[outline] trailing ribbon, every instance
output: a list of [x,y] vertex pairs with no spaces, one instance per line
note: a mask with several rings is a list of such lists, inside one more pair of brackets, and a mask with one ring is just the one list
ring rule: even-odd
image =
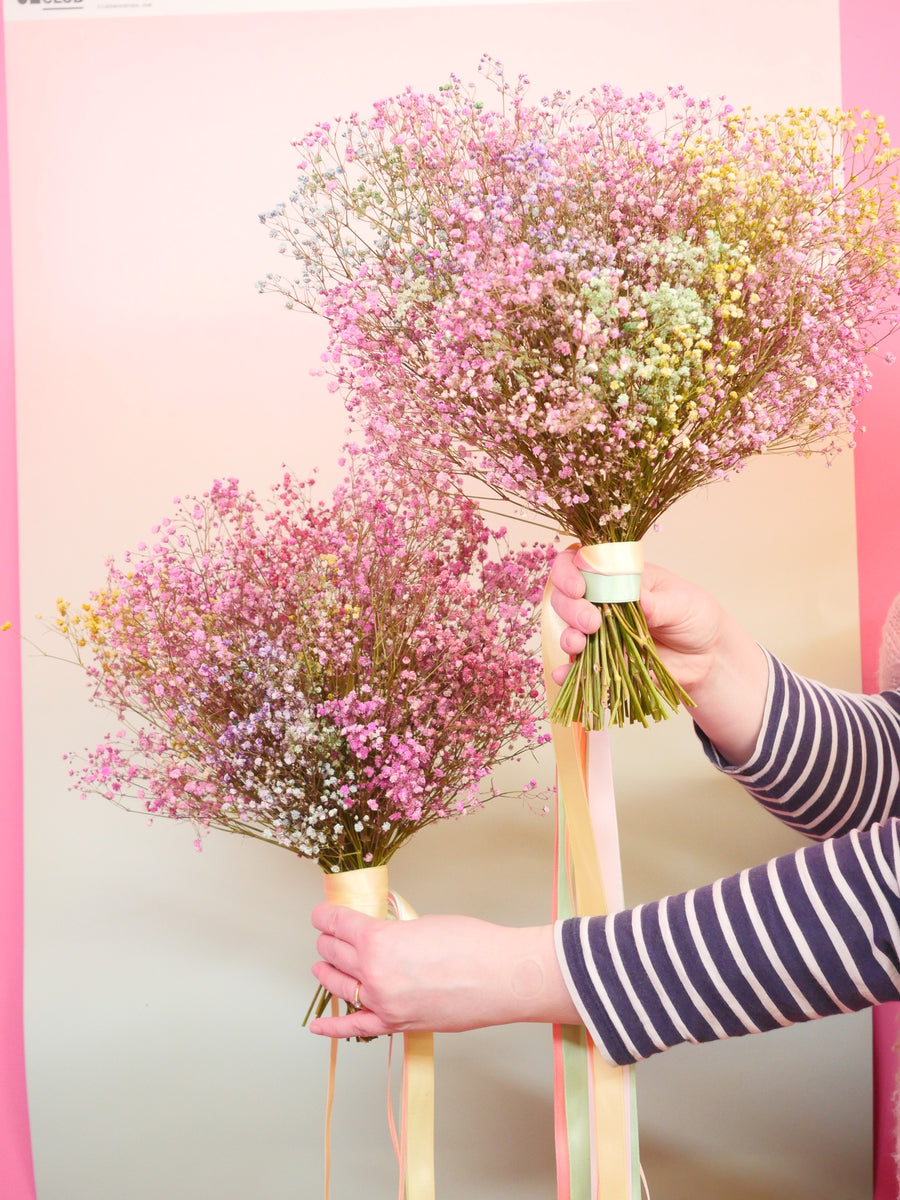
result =
[[[433,1034],[429,1032],[404,1033],[404,1050],[400,1141],[395,1146],[401,1167],[400,1198],[404,1197],[404,1182],[406,1200],[434,1200],[434,1089]],[[397,894],[389,892],[389,914],[396,920],[414,920],[417,915],[411,906]]]
[[[392,1112],[389,1105],[391,1131],[400,1168],[400,1200],[434,1200],[434,1089],[433,1034],[416,1032],[404,1034],[404,1056],[401,1101],[401,1130],[398,1141],[394,1127]],[[380,866],[323,875],[325,896],[330,903],[339,904],[381,919],[389,917],[399,920],[414,919],[417,914],[401,897],[389,891],[387,866]],[[337,1040],[332,1038],[325,1125],[325,1200],[329,1200],[331,1149],[331,1117],[336,1078]],[[337,1013],[338,1001],[332,997],[332,1012]]]
[[[558,1200],[640,1200],[640,1181],[633,1068],[612,1067],[603,1060],[584,1029],[554,1027],[555,1096]],[[622,904],[613,790],[606,733],[586,735],[581,725],[551,725],[557,768],[558,806],[555,917],[601,915]],[[559,692],[551,671],[568,661],[559,644],[564,624],[551,609],[548,582],[542,606],[542,648],[548,708]],[[602,839],[604,866],[601,871],[596,834],[602,823],[606,828]]]

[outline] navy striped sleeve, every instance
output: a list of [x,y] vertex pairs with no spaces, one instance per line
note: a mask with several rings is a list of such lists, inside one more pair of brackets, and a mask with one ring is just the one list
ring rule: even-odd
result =
[[854,830],[861,830],[900,815],[900,690],[869,696],[832,689],[795,674],[769,654],[769,688],[763,726],[754,754],[747,763],[736,767],[724,761],[702,732],[697,730],[707,755],[717,767],[743,785],[764,807],[789,826],[818,841]]
[[805,848],[715,883],[608,917],[573,918],[556,924],[557,952],[568,986],[594,1042],[608,1061],[624,1066],[682,1042],[701,1042],[751,1033],[858,1009],[900,997],[900,884],[900,820]]

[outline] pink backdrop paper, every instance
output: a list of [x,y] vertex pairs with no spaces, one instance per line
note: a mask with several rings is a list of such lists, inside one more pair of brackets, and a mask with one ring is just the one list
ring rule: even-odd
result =
[[[855,452],[857,531],[859,570],[861,648],[864,688],[874,690],[880,632],[889,604],[900,589],[900,443],[900,365],[887,366],[877,360],[873,363],[874,387],[860,408],[860,419],[866,430],[859,435]],[[896,53],[900,38],[900,8],[895,0],[844,0],[841,6],[842,70],[844,105],[867,108],[885,116],[896,140],[900,133],[900,76]],[[897,1081],[900,1070],[900,1004],[884,1005],[873,1013],[875,1182],[875,1200],[896,1200],[898,1193]],[[898,350],[896,337],[891,347]]]
[[4,1200],[30,1200],[34,1195],[26,1095],[22,1027],[22,961],[23,947],[22,904],[22,770],[20,682],[16,459],[10,221],[3,23],[0,19],[0,626],[11,621],[12,628],[0,633],[0,874],[0,1030],[0,1190]]

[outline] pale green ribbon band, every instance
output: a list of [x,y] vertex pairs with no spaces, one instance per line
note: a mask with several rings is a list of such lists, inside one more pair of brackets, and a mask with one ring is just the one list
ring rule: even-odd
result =
[[594,603],[622,603],[639,600],[640,596],[642,575],[638,574],[620,575],[604,575],[582,570],[581,573],[586,583],[585,598]]
[[622,603],[639,600],[643,565],[643,550],[640,542],[613,542],[579,547],[577,561],[586,585],[585,598],[594,603]]

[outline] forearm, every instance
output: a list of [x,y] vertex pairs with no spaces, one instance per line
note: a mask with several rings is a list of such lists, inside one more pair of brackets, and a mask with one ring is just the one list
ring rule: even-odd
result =
[[557,932],[560,960],[589,1032],[609,1062],[631,1063],[683,1042],[701,1042],[767,1030],[840,1012],[853,1011],[900,996],[897,962],[900,949],[900,851],[895,820],[890,825],[805,849],[705,887],[606,918],[584,918],[559,923]]
[[762,730],[755,748],[743,759],[730,757],[705,726],[707,754],[715,764],[742,784],[759,802],[783,822],[812,838],[822,839],[865,828],[900,815],[900,693],[867,696],[845,693],[798,675],[768,655],[770,683]]
[[498,1015],[506,1008],[505,1022],[537,1022],[567,1024],[580,1024],[582,1020],[568,987],[556,952],[554,926],[548,925],[521,929],[502,929],[497,944],[506,962],[503,972],[507,982],[499,999]]

